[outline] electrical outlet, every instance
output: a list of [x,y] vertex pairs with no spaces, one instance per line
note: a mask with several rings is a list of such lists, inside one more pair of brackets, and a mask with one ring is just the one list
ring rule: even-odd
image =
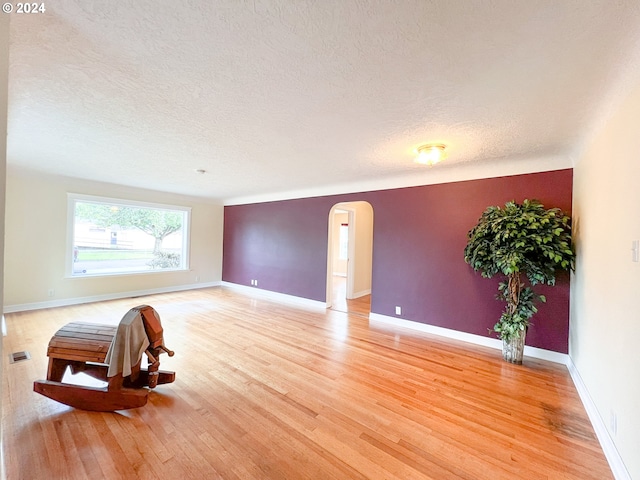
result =
[[402,314],[402,310],[400,306],[395,306],[395,313],[396,315],[400,315]]
[[254,280],[254,285],[257,286],[258,286],[258,280],[256,280],[258,279]]
[[53,289],[49,289],[48,291],[48,295],[49,297],[53,297],[55,293],[55,290]]
[[197,274],[195,277],[195,281],[198,282],[199,282],[199,277]]
[[638,240],[634,240],[633,239],[631,248],[632,252],[632,261],[635,262],[639,262],[640,260],[640,241]]

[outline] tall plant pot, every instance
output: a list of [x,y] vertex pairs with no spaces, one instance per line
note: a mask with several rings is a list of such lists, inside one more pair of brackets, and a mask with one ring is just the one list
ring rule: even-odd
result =
[[502,351],[503,355],[503,360],[509,363],[521,365],[523,360],[524,345],[525,345],[526,330],[522,331],[518,337],[513,336],[510,340],[503,339],[503,347]]

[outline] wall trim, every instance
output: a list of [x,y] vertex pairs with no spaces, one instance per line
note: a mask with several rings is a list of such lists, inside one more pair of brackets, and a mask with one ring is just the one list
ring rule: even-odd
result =
[[413,172],[392,177],[376,178],[367,180],[304,188],[273,193],[223,198],[223,204],[227,206],[249,204],[324,196],[376,191],[455,182],[555,171],[573,168],[573,161],[571,157],[564,155],[545,155],[541,156],[525,156],[517,158],[502,159],[486,160],[481,163],[450,164],[434,169],[424,170],[420,173]]
[[247,295],[259,298],[286,303],[297,306],[303,306],[318,309],[327,310],[327,303],[296,296],[271,291],[262,289],[256,287],[243,285],[224,281],[221,281],[222,286],[230,288]]
[[[4,306],[4,313],[11,313],[73,305],[133,297],[220,286],[230,288],[251,296],[295,305],[327,310],[327,303],[323,302],[224,281],[211,282],[114,293],[83,297],[61,299],[42,302],[8,305]],[[502,346],[500,340],[422,323],[410,320],[396,318],[380,314],[370,313],[369,320],[386,324],[415,330],[457,340],[501,350]],[[565,365],[569,365],[569,355],[529,346],[525,346],[524,355]]]
[[351,299],[356,299],[371,294],[371,289],[367,289],[367,290],[360,291],[358,292],[354,292],[353,298]]
[[[426,324],[410,320],[397,318],[374,313],[370,313],[369,317],[370,321],[383,323],[399,327],[411,329],[473,344],[492,348],[502,350],[502,343],[499,339],[482,336],[431,325]],[[569,355],[565,354],[529,346],[525,346],[524,355],[565,365],[568,365]]]
[[631,480],[631,477],[607,429],[604,421],[591,397],[587,388],[576,366],[569,357],[568,369],[572,379],[598,439],[614,476],[616,480]]
[[133,291],[121,292],[83,297],[67,298],[41,302],[9,305],[4,306],[4,313],[13,313],[17,312],[50,308],[88,303],[141,296],[181,291],[220,286],[222,282],[212,282],[173,286]]
[[[309,299],[223,281],[212,282],[159,288],[56,300],[23,304],[8,305],[4,307],[4,313],[11,313],[125,298],[132,297],[220,286],[230,288],[251,296],[296,305],[326,310],[326,303]],[[577,368],[569,355],[529,346],[525,346],[525,355],[536,358],[566,365],[591,423],[616,480],[631,480],[631,477],[608,431],[604,422],[583,381]],[[370,322],[411,329],[473,344],[501,350],[502,344],[500,340],[422,323],[410,320],[397,318],[375,313],[369,313]],[[5,336],[5,328],[4,315],[2,315],[2,331]]]

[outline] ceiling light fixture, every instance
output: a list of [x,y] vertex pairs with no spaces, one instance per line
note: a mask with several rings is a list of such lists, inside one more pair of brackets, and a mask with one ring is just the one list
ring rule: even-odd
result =
[[445,148],[445,144],[426,144],[417,148],[417,152],[418,156],[415,160],[416,163],[428,165],[430,166],[438,163],[446,157]]

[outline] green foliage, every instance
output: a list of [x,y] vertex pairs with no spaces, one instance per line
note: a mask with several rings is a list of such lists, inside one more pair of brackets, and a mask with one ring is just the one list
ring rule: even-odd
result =
[[94,222],[98,226],[108,226],[106,220],[111,214],[109,206],[102,204],[86,203],[76,202],[75,207],[75,217],[85,220]]
[[557,208],[546,210],[542,204],[534,200],[525,200],[521,205],[511,202],[506,203],[504,208],[493,206],[486,209],[478,223],[468,234],[468,243],[464,252],[465,261],[486,278],[490,278],[499,273],[506,275],[517,273],[524,273],[532,285],[543,283],[554,286],[556,270],[568,270],[574,268],[574,254],[571,242],[571,231],[570,218]]
[[154,253],[154,258],[147,264],[155,269],[156,268],[167,269],[176,268],[180,268],[180,254],[176,253],[160,251]]
[[546,300],[521,283],[521,276],[525,276],[531,285],[541,284],[554,285],[557,270],[573,270],[575,259],[571,238],[571,227],[570,218],[557,208],[547,209],[537,200],[524,200],[522,204],[507,202],[503,208],[496,206],[489,207],[484,211],[477,224],[468,234],[468,242],[464,252],[464,260],[488,279],[499,274],[506,276],[508,281],[500,283],[498,299],[506,301],[507,305],[499,321],[494,327],[500,338],[509,339],[525,331],[529,324],[529,320],[537,311],[534,302]]
[[94,222],[97,226],[106,227],[119,226],[123,228],[134,227],[139,229],[155,238],[154,252],[158,252],[164,238],[182,228],[183,213],[147,208],[141,208],[122,206],[110,206],[105,204],[77,202],[75,213],[76,217]]
[[507,305],[499,320],[494,326],[493,330],[498,334],[500,338],[509,339],[514,337],[518,337],[527,329],[530,324],[529,320],[537,311],[535,304],[536,301],[546,302],[545,296],[536,294],[531,287],[526,287],[521,282],[518,302],[514,305],[510,304],[507,282],[500,282],[499,287],[499,292],[496,296],[497,299],[507,302]]

